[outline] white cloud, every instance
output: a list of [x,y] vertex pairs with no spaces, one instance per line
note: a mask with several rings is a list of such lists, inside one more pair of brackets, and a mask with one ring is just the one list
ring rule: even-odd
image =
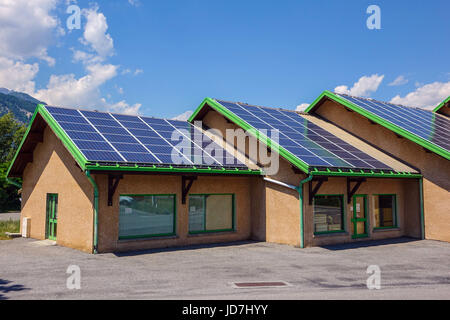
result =
[[80,40],[83,44],[88,45],[103,59],[109,56],[113,55],[114,51],[113,39],[107,32],[108,26],[106,18],[102,12],[98,12],[98,6],[90,9],[85,9],[82,11],[87,20],[84,31],[83,36]]
[[139,103],[133,104],[135,105],[130,105],[123,100],[119,102],[114,104],[108,105],[107,103],[106,108],[107,111],[131,115],[138,115],[141,104]]
[[403,85],[407,83],[408,83],[409,80],[407,79],[402,75],[398,76],[396,79],[387,85],[391,86],[398,86]]
[[75,107],[79,106],[90,107],[96,107],[99,103],[102,104],[99,87],[107,81],[113,78],[117,75],[117,66],[109,64],[104,65],[100,64],[86,66],[88,74],[82,77],[77,79],[74,74],[56,75],[51,76],[46,89],[43,89],[36,92],[34,96],[38,99],[46,102],[50,104]]
[[137,75],[143,73],[143,70],[141,69],[136,69],[134,73],[134,75]]
[[351,95],[365,97],[370,95],[371,93],[376,91],[381,83],[385,75],[374,74],[370,76],[363,76],[355,83],[351,89],[348,88],[348,86],[344,85],[339,86],[334,89],[335,92],[338,93]]
[[400,104],[408,106],[417,107],[427,109],[431,109],[436,106],[446,98],[450,95],[450,81],[448,82],[436,82],[428,84],[423,85],[419,87],[414,91],[407,94],[406,96],[402,97],[398,95],[391,99],[390,103]]
[[137,7],[141,5],[139,4],[141,4],[139,0],[128,0],[128,3],[133,6]]
[[56,16],[52,14],[57,4],[58,0],[0,0],[0,54],[4,57],[16,60],[23,60],[29,58],[34,57],[44,60],[51,66],[55,64],[54,58],[48,56],[47,49],[55,35],[61,34],[60,22]]
[[[81,41],[85,46],[82,50],[71,48],[73,55],[73,62],[82,62],[85,72],[82,76],[71,74],[53,74],[44,88],[36,89],[36,77],[39,71],[39,62],[27,63],[27,59],[36,58],[46,61],[50,65],[54,64],[54,59],[48,56],[47,51],[56,35],[65,34],[61,29],[60,20],[51,14],[58,4],[64,3],[69,4],[77,1],[47,0],[0,0],[0,86],[17,91],[25,92],[49,104],[74,107],[86,107],[132,114],[138,113],[141,103],[129,104],[124,100],[118,102],[110,101],[110,94],[103,95],[100,89],[107,82],[117,76],[120,66],[106,63],[105,60],[114,54],[114,43],[112,37],[107,33],[108,27],[107,20],[103,13],[99,12],[98,6],[83,10],[82,14],[86,17],[83,34]],[[139,74],[143,70],[137,69],[132,73]],[[118,93],[123,93],[123,88],[118,88]]]
[[38,72],[39,71],[39,67],[37,63],[31,64],[27,64],[19,61],[13,62],[15,61],[0,56],[0,87],[4,87],[12,90],[24,92],[31,94],[34,92],[35,87],[35,83],[33,80]]
[[189,119],[189,118],[193,113],[193,111],[189,110],[185,112],[172,118],[172,120],[176,120],[185,121]]
[[305,103],[303,103],[301,104],[296,107],[296,111],[302,111],[306,110],[306,108],[311,104]]

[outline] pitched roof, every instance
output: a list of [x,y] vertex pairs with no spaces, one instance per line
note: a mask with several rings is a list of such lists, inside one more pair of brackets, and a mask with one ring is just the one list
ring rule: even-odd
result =
[[[289,162],[306,173],[348,176],[417,177],[418,170],[405,166],[401,166],[393,161],[380,160],[373,152],[368,152],[348,143],[322,126],[315,124],[306,114],[285,109],[261,107],[242,103],[229,102],[216,99],[206,98],[189,119],[191,122],[202,117],[211,109],[216,111],[269,146],[278,149],[278,153]],[[268,133],[272,129],[279,129],[279,140],[271,138]]]
[[[260,170],[254,170],[250,169],[211,140],[201,128],[197,128],[186,121],[181,121],[115,114],[109,113],[38,105],[28,127],[24,137],[12,162],[7,175],[11,177],[20,177],[27,163],[31,161],[34,148],[38,142],[42,142],[42,131],[48,125],[74,158],[82,170],[109,171],[113,170],[124,171],[148,171],[178,173],[189,172],[212,174],[260,174]],[[220,152],[212,154],[205,149],[207,145]],[[172,143],[171,136],[175,133],[178,140]],[[189,144],[179,144],[180,140]]]
[[408,139],[450,161],[450,119],[444,116],[431,111],[422,109],[393,104],[376,100],[334,93],[329,91],[325,91],[304,111],[312,114],[324,101],[331,100],[340,104],[351,110],[356,112],[374,122],[383,126],[401,136]]

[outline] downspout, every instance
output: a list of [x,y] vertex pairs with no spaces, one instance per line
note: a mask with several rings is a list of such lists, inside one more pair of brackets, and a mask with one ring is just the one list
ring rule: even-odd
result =
[[299,186],[295,188],[297,190],[299,194],[300,214],[300,248],[304,248],[304,207],[303,202],[304,204],[303,197],[303,184],[312,180],[313,176],[311,173],[306,179],[302,180],[301,179]]
[[89,170],[88,169],[85,173],[88,179],[92,185],[94,189],[94,200],[93,209],[94,217],[93,248],[93,253],[96,254],[98,253],[98,195],[99,197],[98,187],[95,181],[92,177]]
[[423,178],[422,176],[419,180],[419,184],[420,200],[420,210],[421,228],[421,238],[422,240],[425,239],[425,234],[424,215],[424,203],[423,184]]

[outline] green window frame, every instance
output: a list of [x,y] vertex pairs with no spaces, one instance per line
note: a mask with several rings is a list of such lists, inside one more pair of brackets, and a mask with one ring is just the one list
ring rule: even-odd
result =
[[[374,220],[375,218],[374,230],[399,228],[398,227],[398,219],[397,214],[398,210],[397,203],[397,195],[395,194],[373,194],[374,206]],[[392,197],[392,215],[391,213],[392,219],[392,226],[384,226],[379,225],[380,220],[378,218],[377,220],[377,215],[380,215],[380,211],[379,198],[381,196],[388,196]]]
[[[177,215],[176,194],[121,194],[119,197],[119,240],[146,238],[172,236],[176,236],[176,221]],[[157,223],[161,224],[166,223],[170,223],[170,225],[163,225],[158,229]],[[133,231],[132,225],[136,226]],[[164,215],[169,215],[169,217],[164,217]],[[152,229],[157,230],[152,232]]]
[[[220,232],[235,231],[235,194],[227,193],[217,193],[213,194],[189,194],[188,218],[188,222],[189,234],[194,234],[209,233]],[[208,197],[212,198],[213,197],[218,197],[222,196],[231,196],[231,204],[229,204],[231,210],[230,214],[231,214],[230,220],[231,226],[228,228],[208,228],[208,224],[212,222],[207,220],[210,215],[208,204]],[[216,209],[210,213],[217,212]]]
[[[313,223],[314,235],[328,234],[341,233],[345,232],[345,220],[346,214],[345,203],[345,199],[343,194],[319,194],[314,196],[313,201]],[[322,199],[328,199],[331,197],[339,197],[340,201],[340,208],[341,222],[339,228],[337,227],[336,214],[325,213],[325,208],[319,208],[318,203],[320,203]],[[328,223],[333,222],[335,223]]]

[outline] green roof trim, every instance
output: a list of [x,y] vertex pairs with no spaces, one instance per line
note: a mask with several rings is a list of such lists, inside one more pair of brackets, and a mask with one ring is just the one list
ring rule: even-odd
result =
[[237,168],[233,169],[218,169],[209,167],[207,168],[200,168],[194,167],[190,168],[176,167],[171,166],[165,167],[160,167],[155,165],[151,166],[124,166],[118,165],[114,166],[95,164],[88,164],[86,167],[87,170],[94,171],[112,171],[131,172],[135,171],[144,172],[155,172],[182,173],[193,173],[216,174],[229,174],[252,175],[262,175],[262,170],[242,169]]
[[311,113],[318,105],[323,98],[328,98],[334,101],[343,105],[351,110],[356,112],[370,120],[415,143],[443,157],[448,160],[450,160],[450,152],[422,138],[403,129],[396,125],[391,123],[372,113],[363,109],[349,101],[327,90],[326,90],[304,111],[307,113]]
[[7,172],[7,176],[8,176],[21,150],[23,145],[27,138],[31,130],[32,125],[36,118],[38,114],[43,118],[55,134],[62,142],[67,149],[77,162],[80,167],[84,170],[87,160],[84,156],[74,144],[57,122],[52,117],[43,104],[38,104],[32,117],[25,133]]
[[326,170],[319,170],[315,168],[311,173],[314,176],[351,177],[361,177],[384,178],[414,178],[418,179],[422,178],[422,175],[418,173],[388,171],[388,170],[377,172],[372,171],[368,173],[363,170],[350,170],[347,172],[340,170],[336,171]]
[[448,97],[443,101],[434,109],[433,108],[433,112],[437,113],[442,107],[445,107],[443,106],[450,102],[450,96]]
[[[278,145],[279,147],[279,154],[292,164],[304,172],[313,175],[340,176],[376,177],[389,178],[421,178],[422,174],[416,174],[405,172],[395,172],[391,171],[381,172],[366,172],[362,170],[353,170],[349,169],[349,172],[343,171],[339,169],[336,171],[329,170],[321,171],[316,168],[311,167],[282,147]],[[261,133],[255,128],[246,122],[213,99],[209,98],[205,98],[203,101],[190,117],[188,121],[192,123],[203,108],[204,108],[206,104],[243,129],[249,132],[261,141],[270,147],[277,144]],[[326,94],[324,93],[313,103],[316,103]]]
[[247,131],[260,141],[264,143],[269,147],[272,147],[272,145],[279,150],[279,154],[292,164],[307,174],[311,168],[307,164],[285,149],[273,141],[268,137],[233,113],[219,103],[213,99],[209,98],[205,98],[198,108],[195,111],[188,120],[190,122],[194,121],[199,112],[203,109],[203,107],[207,104],[212,108],[237,125],[242,129]]
[[89,170],[104,171],[124,171],[158,172],[181,173],[198,173],[221,174],[238,174],[261,175],[262,171],[258,170],[234,168],[232,169],[224,168],[218,169],[209,167],[207,168],[198,168],[194,166],[189,168],[169,166],[165,167],[160,167],[156,165],[150,166],[141,166],[137,165],[133,166],[116,164],[118,165],[102,165],[98,163],[89,162],[80,151],[65,132],[42,104],[38,104],[28,126],[23,138],[7,172],[7,176],[8,176],[20,152],[22,147],[28,136],[31,130],[32,125],[38,114],[41,116],[64,145],[83,171]]

